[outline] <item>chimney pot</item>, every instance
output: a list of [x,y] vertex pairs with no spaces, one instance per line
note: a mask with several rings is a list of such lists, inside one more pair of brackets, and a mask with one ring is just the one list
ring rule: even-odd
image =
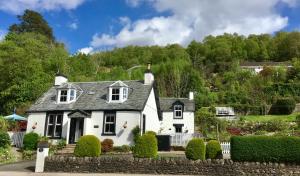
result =
[[189,92],[189,100],[194,100],[194,92]]

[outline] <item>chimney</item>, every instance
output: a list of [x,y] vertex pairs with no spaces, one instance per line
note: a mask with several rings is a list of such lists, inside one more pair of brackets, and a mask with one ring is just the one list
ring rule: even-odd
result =
[[144,84],[147,85],[151,85],[154,81],[154,76],[152,72],[151,71],[151,63],[148,63],[147,68],[147,69],[144,74]]
[[63,83],[67,83],[68,82],[68,78],[64,75],[60,73],[57,73],[55,76],[55,83],[54,84],[55,86],[59,86],[63,84]]
[[189,100],[194,100],[194,92],[189,92]]

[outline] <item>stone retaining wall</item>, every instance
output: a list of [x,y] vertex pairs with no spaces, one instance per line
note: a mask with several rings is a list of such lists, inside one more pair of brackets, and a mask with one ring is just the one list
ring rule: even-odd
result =
[[127,156],[119,156],[109,157],[105,156],[92,158],[93,157],[87,157],[81,158],[77,157],[55,156],[47,157],[45,161],[45,172],[79,172],[102,173],[124,173],[147,174],[170,174],[193,175],[193,174],[200,175],[220,175],[224,176],[251,175],[300,175],[300,165],[288,164],[266,163],[252,163],[248,162],[240,163],[222,159],[218,160],[192,161],[182,158],[172,158],[150,159],[140,159]]

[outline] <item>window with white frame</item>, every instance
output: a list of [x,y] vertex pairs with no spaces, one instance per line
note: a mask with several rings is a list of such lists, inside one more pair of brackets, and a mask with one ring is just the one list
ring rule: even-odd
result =
[[46,132],[46,136],[52,138],[59,138],[61,137],[62,129],[62,125],[63,115],[61,114],[49,114],[48,117],[46,126],[47,128]]
[[109,134],[113,135],[115,134],[116,120],[116,114],[114,113],[105,113],[104,120],[104,129],[103,133],[105,134]]
[[182,116],[183,106],[181,105],[174,105],[174,118],[182,118]]
[[68,98],[68,90],[60,90],[60,102],[67,102]]
[[70,91],[70,101],[73,101],[75,98],[75,91],[76,90],[72,89]]
[[120,99],[120,88],[112,88],[111,99],[113,101],[119,101]]
[[126,100],[128,96],[128,89],[127,88],[123,88],[123,100]]
[[173,125],[175,129],[175,133],[182,133],[182,130],[183,124],[175,124]]

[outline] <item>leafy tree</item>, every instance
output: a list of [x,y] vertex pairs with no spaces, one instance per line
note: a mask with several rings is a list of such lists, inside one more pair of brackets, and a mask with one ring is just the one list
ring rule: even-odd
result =
[[52,41],[55,41],[55,39],[53,35],[52,29],[48,24],[46,20],[44,20],[43,16],[37,12],[30,10],[26,9],[28,10],[25,10],[23,15],[21,15],[17,16],[20,22],[19,24],[14,24],[9,27],[9,33],[15,33],[19,34],[21,33],[32,32],[44,35],[49,39]]

